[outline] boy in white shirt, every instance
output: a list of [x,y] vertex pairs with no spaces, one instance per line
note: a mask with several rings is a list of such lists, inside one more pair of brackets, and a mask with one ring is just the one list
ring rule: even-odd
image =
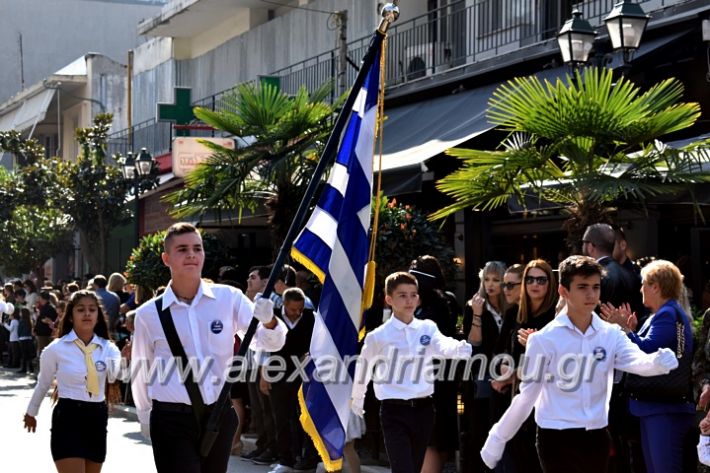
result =
[[376,397],[381,401],[380,417],[386,448],[393,473],[411,473],[420,471],[434,422],[433,395],[432,362],[435,357],[465,359],[471,357],[471,344],[442,335],[433,321],[414,319],[414,313],[419,303],[417,279],[407,272],[397,272],[388,276],[385,281],[385,300],[392,308],[393,316],[382,325],[367,335],[356,366],[351,405],[352,411],[361,418],[364,414],[364,400],[368,383],[373,377],[373,369],[377,369],[373,384]]
[[515,434],[534,408],[537,427],[537,452],[543,470],[547,473],[603,473],[607,471],[609,440],[607,431],[609,403],[615,369],[646,376],[665,374],[679,365],[673,351],[663,348],[652,354],[643,353],[619,328],[600,319],[593,311],[599,302],[601,279],[604,269],[594,259],[583,256],[571,256],[560,264],[559,295],[566,300],[566,309],[544,328],[527,339],[526,362],[522,366],[520,391],[504,415],[491,429],[481,455],[487,466],[493,469],[501,458],[506,444]]

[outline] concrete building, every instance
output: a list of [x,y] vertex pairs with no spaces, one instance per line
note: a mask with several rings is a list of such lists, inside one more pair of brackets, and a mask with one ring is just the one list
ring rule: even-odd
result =
[[[82,56],[11,97],[0,105],[0,131],[11,130],[20,131],[24,136],[36,138],[43,145],[48,156],[59,156],[68,160],[75,160],[79,150],[74,135],[75,129],[90,126],[95,115],[99,113],[108,112],[113,113],[113,129],[121,129],[128,126],[126,85],[127,81],[126,66],[100,54],[92,53]],[[8,154],[2,164],[10,166]]]
[[125,64],[127,51],[143,40],[136,33],[137,21],[155,15],[166,0],[0,0],[0,42],[3,46],[0,51],[0,104],[23,89],[38,82],[78,57],[91,51],[103,54]]

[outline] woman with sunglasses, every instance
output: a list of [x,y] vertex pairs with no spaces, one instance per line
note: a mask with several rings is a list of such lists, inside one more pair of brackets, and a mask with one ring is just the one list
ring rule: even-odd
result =
[[519,343],[515,345],[512,355],[517,362],[523,353],[529,335],[542,328],[555,318],[558,297],[557,288],[551,266],[545,261],[541,259],[536,259],[527,264],[523,273],[523,281],[517,320],[518,325],[517,336]]
[[[508,306],[501,287],[506,269],[505,263],[498,261],[488,261],[479,272],[480,286],[478,291],[465,306],[464,313],[463,325],[469,341],[474,347],[473,351],[475,355],[484,354],[487,360],[492,359],[495,348],[498,342],[505,312]],[[468,391],[466,411],[468,415],[472,452],[477,452],[484,442],[488,431],[496,419],[491,419],[491,405],[496,403],[490,399],[499,393],[493,393],[488,377],[488,366],[485,366],[486,379],[475,378],[466,388],[473,388]],[[477,458],[475,471],[487,471],[481,459]],[[480,366],[474,366],[472,372],[474,376],[478,376]]]

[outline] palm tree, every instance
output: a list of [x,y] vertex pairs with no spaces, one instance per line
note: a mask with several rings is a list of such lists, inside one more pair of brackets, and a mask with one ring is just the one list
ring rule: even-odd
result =
[[173,216],[180,218],[191,216],[203,217],[206,212],[215,212],[219,220],[225,212],[237,210],[240,218],[244,210],[254,211],[262,205],[266,206],[275,247],[283,241],[332,126],[331,119],[337,106],[325,102],[331,92],[332,84],[326,84],[310,95],[304,86],[293,96],[287,95],[273,85],[248,83],[237,86],[235,93],[225,98],[226,110],[214,111],[198,107],[193,111],[199,119],[218,130],[240,138],[241,145],[233,150],[205,141],[213,153],[207,162],[200,165],[185,178],[185,187],[166,196],[165,200],[174,205]]
[[698,103],[682,103],[683,85],[675,79],[664,80],[644,92],[623,76],[615,82],[610,69],[589,68],[554,83],[542,82],[534,76],[514,79],[498,88],[489,102],[488,120],[510,134],[496,151],[449,148],[446,153],[461,159],[463,166],[437,183],[437,188],[455,199],[454,203],[434,213],[431,218],[441,218],[463,209],[489,210],[502,206],[514,197],[524,207],[527,197],[559,204],[571,215],[565,225],[569,246],[576,247],[588,222],[609,221],[610,206],[622,200],[642,205],[652,196],[686,190],[691,192],[694,184],[710,181],[710,139],[676,149],[669,148],[659,140],[662,136],[692,126],[701,115]]

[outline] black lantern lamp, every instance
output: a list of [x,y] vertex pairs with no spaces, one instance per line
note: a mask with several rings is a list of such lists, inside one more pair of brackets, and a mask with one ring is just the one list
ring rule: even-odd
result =
[[132,152],[128,152],[125,158],[121,162],[121,168],[124,178],[124,179],[132,181],[136,176],[136,171],[135,160]]
[[649,18],[642,9],[641,6],[628,0],[622,0],[614,5],[613,9],[605,19],[607,29],[614,50],[622,50],[624,62],[628,63],[631,51],[636,50],[639,46]]
[[144,148],[142,148],[138,158],[135,162],[135,167],[137,171],[139,177],[143,178],[149,175],[153,167],[154,161],[151,155],[144,146]]
[[576,9],[572,13],[572,18],[566,21],[560,30],[557,37],[560,49],[562,54],[563,62],[570,64],[574,67],[585,63],[589,60],[589,55],[592,49],[596,33],[588,21],[582,18],[582,13]]

